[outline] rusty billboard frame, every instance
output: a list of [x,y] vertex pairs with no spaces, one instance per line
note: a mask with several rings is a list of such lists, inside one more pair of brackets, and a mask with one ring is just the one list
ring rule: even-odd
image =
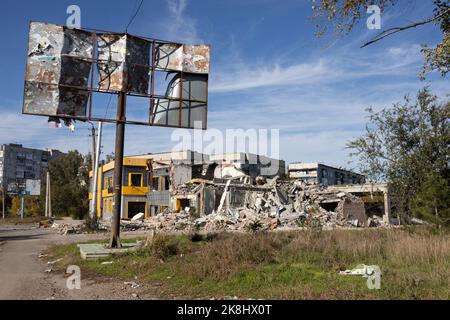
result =
[[[56,83],[40,81],[35,81],[39,86],[43,87],[82,92],[87,95],[85,115],[69,114],[58,114],[30,112],[26,110],[25,100],[28,94],[27,87],[30,82],[29,59],[25,76],[24,101],[22,108],[22,114],[49,117],[55,117],[66,120],[74,120],[83,122],[94,121],[110,123],[119,123],[155,127],[198,129],[206,130],[208,125],[208,117],[210,57],[211,45],[191,45],[123,33],[88,28],[72,29],[62,25],[53,24],[31,21],[29,25],[29,44],[31,40],[32,25],[39,24],[60,28],[65,31],[74,32],[80,32],[90,35],[92,51],[91,57],[76,56],[68,54],[62,54],[66,59],[75,58],[91,66],[86,85],[76,85],[64,83]],[[100,76],[101,64],[122,63],[128,58],[124,56],[124,61],[115,61],[111,59],[100,59],[100,53],[99,40],[106,35],[116,38],[125,38],[125,43],[130,39],[134,39],[148,45],[149,64],[131,62],[129,66],[121,66],[127,69],[127,73],[136,68],[148,70],[148,92],[139,92],[139,90],[128,90],[128,76],[124,87],[113,90],[102,87],[101,82],[95,84],[96,68]],[[149,99],[148,114],[147,121],[123,120],[112,117],[97,117],[93,116],[95,93],[117,95],[124,93],[128,96],[140,97]],[[178,96],[169,96],[155,93],[155,78],[158,73],[170,74],[179,80],[176,88],[171,89],[179,92]],[[173,104],[178,105],[178,124],[170,123],[167,117],[165,124],[155,122],[157,108],[160,101],[167,101],[169,105]],[[190,95],[184,97],[186,89],[183,85],[191,75],[197,75],[203,78],[205,91],[203,100],[197,100]],[[189,110],[189,119],[190,119],[193,104],[200,108],[204,108],[201,128],[195,126],[188,120],[187,125],[183,123],[183,110]],[[171,65],[165,66],[161,65],[161,48],[172,47],[183,53],[174,57],[174,61],[181,57],[182,61],[175,61],[175,68]],[[27,58],[30,59],[30,43],[27,52]],[[145,72],[139,71],[140,75],[145,77]],[[170,54],[163,58],[170,59]],[[129,52],[126,44],[125,52]],[[196,70],[195,62],[199,66]]]

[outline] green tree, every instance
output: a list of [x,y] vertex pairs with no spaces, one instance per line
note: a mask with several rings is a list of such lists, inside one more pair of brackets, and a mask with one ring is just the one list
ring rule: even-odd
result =
[[449,181],[440,175],[439,175],[434,172],[430,172],[425,178],[420,187],[419,191],[411,201],[413,210],[419,218],[425,219],[434,223],[447,225],[449,224],[450,210],[450,188]]
[[[362,17],[365,21],[368,6],[373,5],[379,6],[382,11],[394,6],[400,2],[400,0],[310,0],[313,2],[314,18],[316,22],[317,35],[321,36],[327,33],[331,30],[338,35],[349,33],[360,21]],[[402,26],[391,27],[381,32],[370,41],[363,45],[363,47],[369,45],[399,32],[409,29],[414,28],[433,23],[439,26],[440,31],[442,34],[442,40],[434,47],[430,47],[424,43],[422,50],[424,57],[424,66],[419,78],[424,79],[427,72],[434,71],[439,72],[442,76],[446,76],[450,68],[450,0],[433,0],[433,14],[422,21],[415,22]]]
[[[77,219],[82,219],[88,214],[89,206],[88,194],[89,190],[89,179],[88,175],[89,161],[89,157],[83,157],[78,151],[70,151],[67,155],[56,158],[50,162],[47,169],[50,173],[51,181],[52,209],[52,214],[56,216],[71,216]],[[43,184],[43,189],[40,200],[41,206],[45,204],[45,184]],[[43,181],[47,181],[44,179],[47,171],[43,173]]]
[[369,122],[363,135],[347,145],[352,151],[350,155],[357,157],[361,165],[361,169],[368,177],[370,181],[386,180],[389,184],[393,198],[393,210],[402,219],[406,219],[412,215],[442,224],[448,225],[450,204],[449,193],[450,170],[449,166],[450,150],[450,127],[449,123],[450,109],[450,101],[441,102],[425,88],[418,93],[416,101],[412,101],[406,96],[404,102],[395,104],[390,108],[385,108],[378,112],[368,108],[369,116]]
[[109,153],[111,154],[107,154],[105,158],[106,163],[108,163],[114,161],[115,157],[115,154],[113,153]]

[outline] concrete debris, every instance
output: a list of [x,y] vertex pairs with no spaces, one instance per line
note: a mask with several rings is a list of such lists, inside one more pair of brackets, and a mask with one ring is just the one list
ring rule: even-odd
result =
[[136,215],[130,220],[133,222],[139,221],[143,221],[145,217],[145,214],[144,213],[140,213]]
[[367,265],[361,264],[356,266],[356,268],[338,272],[341,275],[353,275],[362,276],[362,277],[366,278],[376,273],[380,273],[380,269],[378,266],[374,265]]
[[59,234],[64,235],[75,234],[79,234],[86,233],[86,231],[87,231],[85,226],[82,222],[75,224],[62,223],[58,223],[54,222],[51,227],[51,228],[56,230]]
[[124,282],[124,285],[129,286],[133,289],[136,289],[140,287],[140,285],[133,281],[129,282]]
[[[257,177],[254,181],[238,175],[230,178],[212,178],[208,180],[204,178],[195,178],[170,190],[170,195],[173,209],[168,209],[157,215],[145,219],[143,213],[130,220],[122,220],[121,225],[122,231],[150,230],[155,232],[178,233],[233,231],[246,232],[316,228],[327,230],[339,228],[375,228],[388,226],[387,222],[380,216],[372,213],[368,214],[363,200],[354,194],[331,187],[316,185],[309,185],[300,180],[282,180],[277,177],[271,179],[264,177]],[[110,229],[110,221],[103,221],[99,226],[106,229]],[[146,242],[152,241],[151,236]]]
[[381,219],[383,218],[374,215],[374,216],[368,218],[366,226],[369,227],[380,227],[384,225],[386,223]]
[[130,231],[144,230],[148,229],[145,223],[144,223],[142,219],[141,221],[121,221],[121,231],[125,231],[123,232]]
[[410,219],[410,223],[416,225],[425,225],[429,223],[425,221],[418,218],[413,217]]
[[41,227],[45,229],[45,228],[49,228],[53,226],[54,222],[52,219],[48,219],[46,220],[42,220],[38,222],[38,228],[42,228]]
[[226,164],[222,167],[224,168],[218,168],[215,170],[219,170],[221,169],[220,175],[219,176],[216,172],[215,176],[218,178],[241,178],[246,176],[246,174],[241,170],[237,168],[236,168],[234,164]]
[[366,215],[364,202],[359,198],[350,194],[344,194],[339,197],[339,193],[337,196],[342,199],[338,204],[336,211],[343,219],[347,221],[351,224],[356,227],[362,227],[366,226],[367,222],[367,217]]
[[[141,228],[166,232],[193,232],[242,231],[249,232],[273,230],[280,229],[285,230],[318,227],[324,229],[373,227],[381,227],[386,225],[382,218],[375,215],[368,217],[363,199],[349,193],[329,191],[326,186],[310,186],[301,181],[282,181],[277,178],[269,179],[260,177],[255,180],[255,184],[249,184],[242,179],[215,179],[214,182],[209,181],[197,180],[180,186],[170,194],[176,199],[202,199],[198,201],[190,201],[192,206],[178,212],[168,210],[142,222]],[[216,203],[211,213],[207,213],[205,203]],[[205,198],[212,194],[214,195],[212,201]],[[197,216],[190,214],[192,210]]]

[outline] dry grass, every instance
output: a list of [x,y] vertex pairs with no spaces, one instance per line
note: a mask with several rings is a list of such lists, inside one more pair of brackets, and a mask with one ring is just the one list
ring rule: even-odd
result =
[[[97,272],[120,276],[124,275],[122,270],[127,270],[126,276],[137,275],[150,281],[163,281],[166,292],[178,292],[185,297],[210,297],[237,296],[247,298],[298,299],[448,299],[450,273],[450,238],[448,233],[435,233],[427,229],[406,230],[404,229],[380,230],[348,230],[285,232],[250,234],[221,234],[205,237],[169,236],[157,235],[152,245],[134,254],[117,258],[116,263],[110,266],[102,266],[98,263],[89,263],[86,267]],[[338,274],[340,270],[352,268],[361,263],[379,265],[383,273],[381,290],[369,290],[366,285],[366,280],[359,277],[345,277]]]

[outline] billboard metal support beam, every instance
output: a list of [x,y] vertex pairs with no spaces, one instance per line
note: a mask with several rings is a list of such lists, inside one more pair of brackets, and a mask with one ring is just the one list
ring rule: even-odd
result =
[[117,115],[116,131],[115,154],[114,181],[114,208],[113,213],[111,233],[110,248],[121,248],[120,239],[121,202],[122,190],[123,167],[124,149],[125,128],[126,118],[126,92],[120,92],[118,100]]

